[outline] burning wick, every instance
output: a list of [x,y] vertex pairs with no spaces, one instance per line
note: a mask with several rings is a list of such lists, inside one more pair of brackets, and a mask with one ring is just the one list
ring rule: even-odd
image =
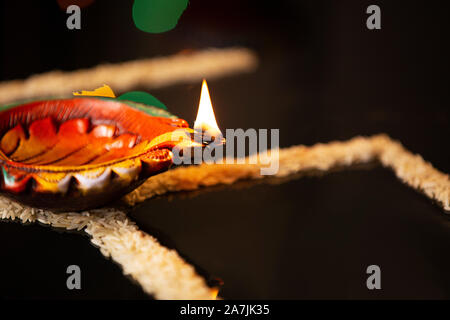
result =
[[222,139],[223,136],[217,124],[213,109],[209,92],[206,80],[204,78],[202,85],[201,93],[197,117],[194,123],[194,130],[203,133],[205,136],[210,137],[214,140],[218,138]]

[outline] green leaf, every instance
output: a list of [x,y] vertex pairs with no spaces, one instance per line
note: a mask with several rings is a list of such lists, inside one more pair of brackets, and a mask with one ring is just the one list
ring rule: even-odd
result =
[[132,91],[121,95],[116,99],[122,100],[126,100],[144,104],[149,106],[153,106],[161,109],[168,110],[166,106],[160,101],[149,93],[140,91]]

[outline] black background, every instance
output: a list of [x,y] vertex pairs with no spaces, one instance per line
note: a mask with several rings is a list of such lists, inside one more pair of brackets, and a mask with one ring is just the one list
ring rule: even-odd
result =
[[[1,1],[0,80],[12,80],[55,69],[68,70],[91,67],[104,62],[117,62],[176,53],[183,50],[213,47],[246,46],[256,50],[261,64],[256,72],[208,81],[217,119],[221,128],[279,128],[281,148],[296,144],[309,144],[385,132],[444,172],[449,172],[449,49],[448,7],[444,1],[237,1],[192,0],[174,30],[158,35],[147,34],[135,28],[131,15],[132,1],[97,1],[82,10],[81,30],[67,30],[66,25],[67,14],[53,1]],[[167,196],[149,200],[130,211],[130,215],[143,230],[156,236],[164,245],[176,249],[209,280],[220,277],[224,282],[220,295],[231,299],[288,298],[388,298],[450,298],[450,233],[450,223],[443,210],[423,196],[399,182],[393,173],[376,165],[324,175],[267,183],[240,183],[232,187],[218,187],[211,190]],[[58,232],[46,227],[2,222],[0,226],[1,255],[0,272],[0,298],[148,298],[137,285],[122,276],[120,268],[106,259],[82,235]],[[149,91],[166,104],[172,112],[193,124],[200,91],[200,83],[173,86]],[[67,291],[65,268],[71,264],[80,265],[82,272],[82,291]],[[366,267],[372,264],[380,265],[382,273],[382,291],[369,291],[366,287]],[[373,31],[366,29],[366,7],[371,4],[380,5],[382,14],[382,29]]]

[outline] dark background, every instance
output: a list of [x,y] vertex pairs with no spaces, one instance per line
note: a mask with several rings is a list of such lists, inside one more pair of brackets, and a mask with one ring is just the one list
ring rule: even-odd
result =
[[[135,28],[131,15],[132,1],[97,1],[82,10],[81,30],[67,30],[66,25],[67,14],[53,1],[4,1],[0,1],[0,80],[12,80],[55,69],[72,70],[91,67],[104,62],[118,62],[147,57],[174,54],[183,50],[213,47],[245,46],[254,49],[261,62],[256,72],[208,81],[217,119],[221,128],[279,128],[281,148],[296,144],[309,144],[385,132],[444,172],[449,172],[449,49],[448,6],[445,1],[238,1],[192,0],[174,30],[158,35],[147,34]],[[267,183],[240,183],[235,186],[167,196],[149,200],[130,211],[130,215],[144,231],[154,235],[165,245],[176,249],[209,280],[219,278],[225,281],[220,293],[224,298],[307,298],[372,298],[403,299],[450,298],[450,222],[444,211],[420,194],[399,182],[391,171],[375,165],[325,175]],[[104,258],[82,235],[58,232],[43,226],[1,222],[0,298],[148,298],[137,285],[122,276],[120,268]],[[167,105],[172,112],[193,124],[200,91],[200,83],[173,86],[149,91]],[[372,264],[380,265],[382,274],[382,291],[369,291],[366,287],[366,267]],[[82,271],[82,291],[66,290],[66,266],[78,264]],[[366,28],[366,7],[371,4],[380,5],[383,29],[371,31]]]

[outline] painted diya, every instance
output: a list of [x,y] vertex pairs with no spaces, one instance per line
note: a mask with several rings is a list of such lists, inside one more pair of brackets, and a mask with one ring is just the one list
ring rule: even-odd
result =
[[[179,136],[171,134],[175,130],[180,129],[192,132],[186,121],[179,119],[162,109],[129,101],[95,97],[79,97],[66,99],[36,101],[0,108],[0,140],[1,192],[21,202],[34,206],[62,211],[87,209],[100,206],[133,190],[151,176],[166,170],[172,165],[172,149],[179,141]],[[177,142],[172,136],[177,136]]]

